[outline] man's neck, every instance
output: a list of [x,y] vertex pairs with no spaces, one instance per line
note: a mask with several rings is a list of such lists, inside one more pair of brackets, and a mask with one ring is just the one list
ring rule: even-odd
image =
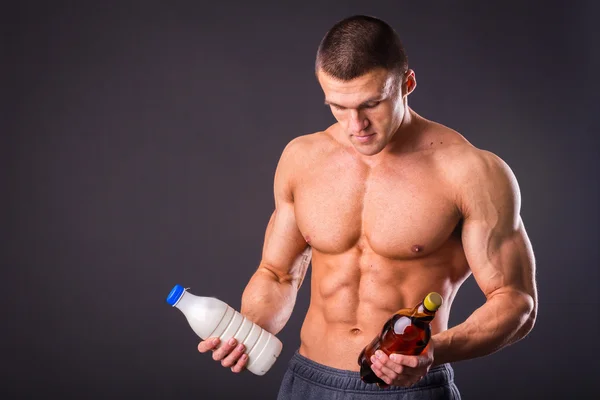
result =
[[410,152],[414,149],[417,136],[420,116],[409,107],[406,105],[404,115],[399,127],[398,128],[388,144],[382,151],[382,153],[393,154],[397,154],[406,152]]

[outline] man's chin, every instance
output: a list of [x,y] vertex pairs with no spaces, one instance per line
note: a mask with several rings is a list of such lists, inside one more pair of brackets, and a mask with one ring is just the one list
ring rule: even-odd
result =
[[381,152],[383,148],[380,148],[380,146],[374,144],[372,145],[366,145],[368,146],[358,144],[354,144],[354,147],[356,151],[365,156],[372,156],[377,154]]

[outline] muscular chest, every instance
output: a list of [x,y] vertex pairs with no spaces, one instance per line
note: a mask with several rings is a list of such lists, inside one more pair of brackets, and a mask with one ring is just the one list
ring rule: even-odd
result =
[[459,217],[451,197],[441,178],[430,167],[410,165],[403,169],[387,165],[369,169],[341,163],[331,163],[313,170],[296,190],[294,204],[297,223],[302,233],[314,248],[327,254],[339,254],[354,247],[368,246],[379,255],[394,259],[409,258],[431,253],[444,244],[456,226]]

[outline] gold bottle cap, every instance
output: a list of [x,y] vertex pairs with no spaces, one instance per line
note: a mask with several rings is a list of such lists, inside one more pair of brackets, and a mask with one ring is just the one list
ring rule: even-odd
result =
[[436,292],[432,292],[428,294],[424,300],[424,306],[430,311],[437,311],[437,310],[443,303],[443,299],[441,295]]

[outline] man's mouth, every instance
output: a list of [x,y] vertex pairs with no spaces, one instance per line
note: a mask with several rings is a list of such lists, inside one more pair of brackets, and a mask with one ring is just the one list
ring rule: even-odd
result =
[[376,133],[371,133],[373,134],[363,135],[353,135],[356,139],[358,141],[362,143],[364,143],[370,140],[375,134]]

